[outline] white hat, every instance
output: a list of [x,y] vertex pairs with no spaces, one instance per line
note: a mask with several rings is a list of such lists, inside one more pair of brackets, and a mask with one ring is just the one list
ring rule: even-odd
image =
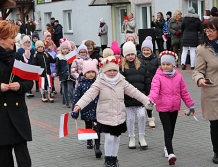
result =
[[137,53],[135,44],[131,41],[127,41],[129,42],[125,42],[125,44],[123,46],[123,55],[125,58],[128,54],[132,54],[132,53],[136,55]]
[[98,21],[104,23],[105,23],[104,19],[102,18]]

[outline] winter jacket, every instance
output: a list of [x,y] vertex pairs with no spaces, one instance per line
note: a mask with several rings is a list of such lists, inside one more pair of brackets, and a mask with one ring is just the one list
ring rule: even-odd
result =
[[183,32],[182,42],[182,46],[191,47],[197,47],[198,45],[198,32],[201,32],[202,30],[202,24],[199,18],[199,15],[197,14],[192,14],[190,13],[186,15],[185,16],[182,23],[181,28],[181,29]]
[[202,114],[204,118],[211,121],[214,120],[218,120],[218,106],[217,108],[218,100],[218,74],[217,76],[218,70],[218,56],[215,52],[213,48],[209,46],[199,45],[197,48],[196,52],[196,56],[195,67],[192,78],[196,83],[197,85],[198,80],[202,78],[206,78],[210,79],[213,83],[212,85],[208,85],[205,87],[200,87],[201,91],[201,100]]
[[135,32],[136,22],[135,24],[135,20],[136,19],[133,18],[129,19],[126,25],[124,23],[123,28],[125,31],[125,33],[134,33]]
[[101,26],[101,30],[102,32],[100,34],[100,39],[101,45],[108,45],[108,25],[107,27],[106,22],[103,26],[102,28]]
[[71,65],[69,64],[68,63],[66,59],[62,54],[58,54],[57,56],[55,68],[55,73],[56,71],[57,76],[59,76],[59,81],[74,80],[70,73]]
[[33,41],[31,41],[31,46],[34,51],[36,51],[36,49],[35,42]]
[[[122,69],[122,65],[120,68],[120,73],[124,76],[126,80],[141,92],[146,95],[148,95],[150,90],[150,83],[151,83],[148,70],[147,69],[143,64],[141,64],[138,70],[135,68],[134,62],[130,62],[128,63],[129,69],[125,69],[125,67],[123,72]],[[135,106],[142,106],[143,104],[135,99],[130,97],[127,95],[125,95],[124,98],[124,102],[126,107]]]
[[91,59],[97,59],[98,61],[99,62],[101,61],[98,59],[103,57],[100,55],[100,50],[97,48],[95,48],[93,52],[90,56]]
[[172,18],[165,20],[163,28],[163,34],[166,33],[168,34],[166,36],[170,38],[171,36],[170,31],[168,29],[170,22]]
[[[179,45],[181,44],[182,36],[182,29],[181,31],[182,20],[184,19],[180,18],[177,22],[176,20],[172,18],[170,23],[168,29],[171,34],[171,46],[179,44]],[[179,36],[175,35],[176,31],[179,31],[180,33],[180,35]]]
[[[56,73],[55,68],[55,63],[50,63],[50,66],[51,74]],[[54,59],[56,59],[56,53],[52,50],[48,51],[50,50],[46,50],[46,52],[50,54],[53,58]],[[53,76],[53,75],[52,74],[52,76]]]
[[194,102],[191,98],[186,86],[186,84],[181,74],[176,70],[176,71],[172,78],[168,75],[164,74],[161,68],[159,68],[156,73],[152,81],[151,88],[149,96],[150,100],[156,103],[156,110],[159,112],[171,112],[180,110],[181,104],[181,98],[189,109],[193,104],[194,106]]
[[26,25],[25,24],[21,24],[20,29],[20,34],[26,34]]
[[157,69],[158,69],[160,65],[160,61],[158,57],[157,58],[156,54],[152,54],[151,56],[147,57],[143,56],[143,54],[141,53],[137,56],[142,64],[145,65],[149,73],[150,78],[151,82],[155,74]]
[[76,104],[77,105],[82,109],[86,106],[94,99],[99,95],[99,96],[96,113],[97,115],[97,120],[102,124],[108,125],[111,126],[117,126],[125,122],[126,116],[126,111],[124,101],[124,94],[126,94],[133,98],[134,98],[146,105],[149,103],[149,100],[147,96],[146,96],[126,81],[124,77],[120,74],[118,75],[120,75],[114,86],[110,85],[106,79],[105,79],[103,74],[101,73],[97,78],[90,88],[82,97]]
[[[31,55],[30,53],[30,59],[28,59],[28,64],[32,64],[33,56],[34,58],[35,51],[36,50],[32,49],[30,51]],[[24,56],[23,53],[24,55],[25,51],[23,48],[19,48],[17,51],[20,55]],[[26,59],[26,58],[25,57],[25,59]]]
[[54,58],[49,54],[46,52],[37,52],[34,56],[33,58],[32,65],[41,66],[39,67],[44,68],[44,70],[41,75],[41,77],[46,77],[47,73],[49,75],[51,75],[50,64],[51,63],[56,63],[56,59],[52,59]]
[[163,32],[163,28],[165,20],[163,19],[159,19],[161,20],[158,20],[154,22],[152,20],[151,25],[151,27],[155,27],[155,33],[156,39],[162,39]]
[[26,35],[31,35],[33,34],[30,34],[34,32],[36,27],[35,26],[33,23],[33,21],[31,25],[30,25],[29,21],[27,25],[26,23],[26,27],[27,31]]
[[62,25],[58,24],[58,25],[54,27],[54,31],[55,29],[54,34],[54,40],[61,40],[59,39],[63,38],[63,34],[62,29],[63,29]]
[[[84,77],[82,76],[84,75],[80,75],[78,79],[78,86],[76,88],[74,95],[72,107],[72,112],[73,110],[75,105],[79,100],[91,86],[95,81],[97,79],[93,79],[91,80]],[[92,101],[84,108],[80,111],[81,113],[81,119],[84,120],[96,120],[96,111],[98,99],[98,97],[97,97]],[[78,118],[80,112],[76,113],[74,111],[72,117],[74,118]]]

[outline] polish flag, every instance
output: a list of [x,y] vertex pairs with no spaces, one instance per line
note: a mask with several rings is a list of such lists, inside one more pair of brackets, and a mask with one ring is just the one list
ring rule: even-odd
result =
[[45,76],[47,77],[48,82],[48,86],[51,88],[53,86],[52,83],[52,76],[50,75]]
[[59,134],[59,138],[63,138],[62,137],[68,136],[68,121],[69,113],[64,113],[66,114],[62,114],[60,117],[60,125]]
[[19,20],[18,22],[18,26],[21,26],[22,24]]
[[167,39],[166,35],[162,35],[162,37],[165,42],[168,41],[168,37]]
[[25,63],[21,61],[16,60],[15,59],[14,64],[12,71],[12,75],[13,74],[23,79],[30,80],[38,80],[39,78],[39,74],[40,76],[44,69],[45,68],[41,68],[41,67],[28,64]]
[[23,53],[24,62],[27,64],[28,64],[28,60]]
[[210,17],[211,16],[203,16],[204,20],[204,22],[208,20]]
[[38,24],[35,20],[33,23],[36,27]]
[[[40,88],[44,89],[45,87],[45,77],[39,77],[39,81],[38,82],[39,88]],[[50,75],[46,75],[47,80],[48,82],[48,86],[51,88],[53,86],[52,83],[52,76]]]
[[89,129],[79,128],[77,130],[78,136],[78,140],[85,140],[94,139],[98,139],[98,137],[96,131],[92,130],[94,129]]
[[66,60],[67,58],[68,64],[72,64],[72,63],[76,58],[77,53],[74,49],[74,51],[72,51],[65,56]]

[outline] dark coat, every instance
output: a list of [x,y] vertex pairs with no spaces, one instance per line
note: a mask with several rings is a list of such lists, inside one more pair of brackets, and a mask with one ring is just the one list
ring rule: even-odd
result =
[[181,29],[183,32],[182,42],[182,46],[191,47],[197,47],[198,45],[198,33],[202,31],[202,23],[199,18],[199,15],[197,14],[192,14],[190,13],[186,15],[185,16],[182,23],[181,28]]
[[141,63],[147,67],[147,68],[150,76],[151,82],[153,78],[156,72],[156,71],[160,65],[160,61],[156,55],[157,54],[152,54],[151,56],[147,57],[143,56],[143,55],[141,52],[138,56],[139,59]]
[[31,31],[33,33],[35,30],[35,25],[32,23],[31,25],[28,21],[28,25],[27,23],[26,26],[27,31],[26,35],[31,35]]
[[[33,49],[30,50],[31,56],[30,54],[30,59],[28,59],[28,64],[32,64],[32,60],[35,53],[35,50]],[[25,52],[26,51],[22,48],[20,48],[16,51],[21,55],[23,55]]]
[[97,48],[95,48],[94,51],[90,56],[91,59],[97,59],[98,61],[99,62],[101,61],[98,59],[103,57],[100,55],[100,50]]
[[[37,52],[34,56],[33,58],[32,65],[40,66],[41,68],[45,68],[41,75],[41,77],[46,77],[46,74],[51,75],[50,64],[51,63],[56,63],[56,59],[52,59],[54,58],[49,54],[46,52]],[[47,54],[48,56],[45,55]]]
[[[172,45],[177,45],[177,44],[181,45],[182,35],[181,25],[182,25],[183,18],[180,18],[177,22],[176,20],[172,18],[169,24],[168,30],[170,31],[171,35],[171,45],[174,46]],[[179,36],[175,35],[176,31],[179,31],[180,33],[180,35]]]
[[20,34],[26,34],[26,25],[25,24],[21,24],[20,29]]
[[[21,85],[19,90],[15,92],[10,90],[6,92],[0,92],[0,145],[9,145],[13,143],[14,144],[25,141],[31,141],[32,139],[31,127],[29,118],[28,113],[28,111],[25,100],[25,93],[31,90],[33,86],[33,81],[28,80],[24,80],[16,76],[15,76],[13,80],[13,82],[17,82]],[[8,84],[11,73],[9,66],[4,62],[0,59],[0,84],[4,83]],[[17,53],[16,58],[18,60],[24,61],[23,57]]]
[[[72,109],[73,110],[75,105],[79,100],[91,86],[95,81],[95,79],[90,80],[82,76],[82,74],[81,73],[78,79],[78,86],[76,88],[74,95]],[[80,111],[81,113],[81,119],[84,120],[96,120],[96,111],[98,99],[98,97],[96,97],[93,101],[88,104],[85,108]],[[78,118],[79,114],[79,111],[78,113],[72,112],[71,116],[74,118]]]
[[162,39],[163,32],[163,28],[165,21],[164,19],[159,19],[161,20],[158,20],[154,22],[152,21],[151,23],[151,27],[155,27],[155,33],[156,39]]
[[[128,63],[129,67],[129,69],[125,69],[125,67],[123,72],[122,69],[122,65],[120,68],[120,72],[130,84],[131,84],[144,94],[147,95],[149,94],[151,84],[149,73],[146,67],[142,64],[141,65],[137,71],[133,62],[129,62],[131,63]],[[130,97],[126,95],[124,95],[124,102],[126,107],[135,106],[142,106],[143,104],[135,99]]]
[[63,29],[62,25],[58,24],[58,25],[54,27],[54,31],[55,29],[54,34],[54,40],[61,40],[59,39],[63,38],[63,34],[62,29]]

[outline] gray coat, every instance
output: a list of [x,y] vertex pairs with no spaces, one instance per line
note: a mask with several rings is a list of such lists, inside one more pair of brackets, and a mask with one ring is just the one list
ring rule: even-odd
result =
[[[181,46],[182,36],[182,32],[181,28],[182,22],[182,18],[177,21],[173,18],[172,18],[168,28],[169,32],[170,30],[171,36],[171,43],[172,41],[171,45],[174,46],[172,45],[180,44]],[[176,36],[175,33],[177,31],[179,31],[181,33],[180,36]]]
[[108,45],[108,27],[105,23],[103,27],[102,26],[102,31],[100,37],[101,45]]
[[135,32],[136,23],[134,18],[132,18],[127,22],[126,26],[124,23],[123,28],[125,30],[125,34],[128,30],[129,31],[133,33]]

